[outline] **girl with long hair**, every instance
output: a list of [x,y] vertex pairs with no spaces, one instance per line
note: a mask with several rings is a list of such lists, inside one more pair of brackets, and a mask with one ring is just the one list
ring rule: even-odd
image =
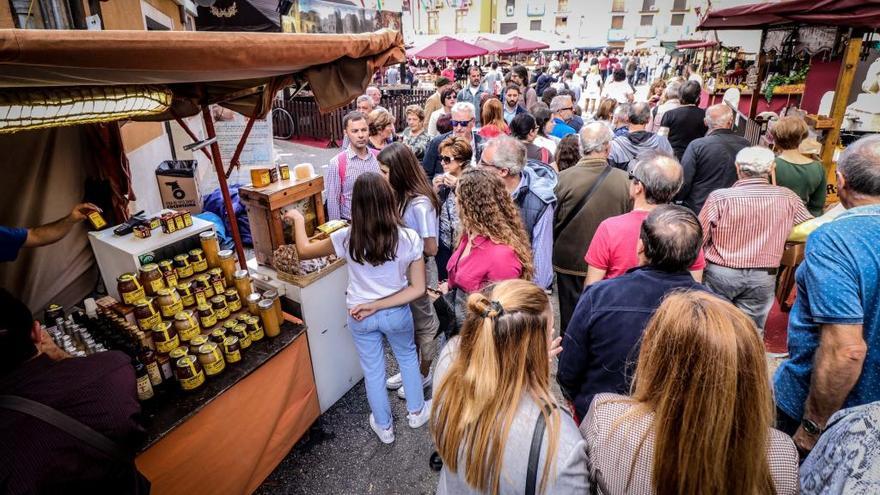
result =
[[364,371],[366,392],[371,411],[369,425],[384,444],[394,442],[393,420],[385,386],[385,361],[382,340],[387,340],[399,364],[406,393],[409,426],[417,429],[429,419],[431,401],[425,401],[414,339],[413,318],[409,303],[423,296],[426,290],[422,239],[413,231],[404,227],[397,209],[394,194],[388,182],[379,174],[368,172],[358,176],[353,189],[351,226],[332,232],[328,238],[311,243],[306,233],[304,216],[293,208],[285,216],[293,222],[295,243],[300,259],[308,259],[331,255],[346,259],[349,278],[346,299],[348,310],[348,324]]
[[580,428],[587,442],[591,483],[597,483],[600,493],[654,494],[794,494],[798,492],[798,454],[791,439],[773,428],[774,407],[763,343],[752,320],[730,303],[702,290],[670,294],[656,311],[645,330],[637,362],[631,397],[608,394],[597,394]]
[[486,139],[497,137],[498,135],[511,133],[504,118],[502,103],[496,98],[489,98],[482,107],[481,116],[482,127],[479,132],[480,136]]
[[[423,242],[423,253],[426,265],[433,276],[428,278],[436,279],[433,257],[438,253],[438,212],[440,208],[440,202],[437,195],[431,187],[422,167],[411,150],[403,143],[392,143],[383,149],[377,156],[381,171],[385,175],[394,191],[397,207],[405,227],[411,229],[417,233]],[[429,298],[426,294],[409,303],[414,322],[416,346],[420,358],[422,379],[422,385],[427,386],[431,379],[430,369],[436,349],[435,344],[439,321]],[[397,390],[399,398],[405,398],[406,394],[403,388],[402,375],[399,373],[388,378],[385,385],[388,389]]]
[[587,462],[584,443],[571,416],[556,404],[551,388],[548,354],[552,346],[553,316],[549,299],[542,289],[525,280],[508,280],[470,295],[467,301],[467,315],[460,335],[452,338],[443,349],[437,363],[434,382],[434,406],[430,423],[432,435],[443,464],[437,494],[483,493],[519,495],[526,492],[532,440],[543,419],[544,428],[534,480],[537,493],[587,493]]

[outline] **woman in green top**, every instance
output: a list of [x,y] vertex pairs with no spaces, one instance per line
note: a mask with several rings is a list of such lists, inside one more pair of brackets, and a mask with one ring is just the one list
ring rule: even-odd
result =
[[780,118],[771,129],[772,136],[778,149],[782,150],[776,159],[775,174],[776,184],[790,189],[801,198],[812,215],[817,217],[822,215],[826,197],[826,177],[824,168],[821,163],[799,152],[798,147],[803,140],[808,136],[808,126],[802,118],[793,116]]

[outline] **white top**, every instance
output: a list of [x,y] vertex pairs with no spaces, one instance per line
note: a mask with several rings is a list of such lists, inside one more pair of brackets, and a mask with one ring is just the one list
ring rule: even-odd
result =
[[445,109],[441,107],[441,108],[435,111],[431,114],[426,132],[428,136],[433,137],[437,136],[439,133],[437,129],[437,123],[440,117],[446,114]]
[[551,156],[555,155],[557,144],[558,143],[551,138],[538,135],[533,142],[536,146],[542,147],[546,149],[550,152]]
[[633,95],[633,90],[629,83],[625,81],[612,81],[605,84],[602,91],[602,97],[614,99],[619,103],[628,103],[629,101],[628,95]]
[[348,308],[382,299],[398,292],[408,286],[407,270],[412,262],[422,257],[423,249],[423,242],[413,230],[406,228],[400,228],[396,256],[394,260],[375,266],[368,263],[362,264],[352,261],[348,248],[350,226],[329,234],[336,256],[346,259],[349,276],[349,283],[346,294],[346,301]]
[[402,216],[402,219],[406,227],[416,232],[422,239],[438,237],[438,215],[429,198],[423,195],[419,195],[410,201]]

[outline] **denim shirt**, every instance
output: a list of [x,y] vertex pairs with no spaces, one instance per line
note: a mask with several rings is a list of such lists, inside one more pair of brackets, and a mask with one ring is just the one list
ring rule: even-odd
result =
[[631,366],[638,356],[640,340],[647,323],[665,295],[670,291],[680,289],[709,290],[704,286],[697,283],[688,271],[671,273],[648,266],[632,268],[624,275],[592,284],[581,295],[565,334],[560,355],[557,378],[563,392],[569,400],[573,401],[579,418],[584,418],[595,394],[606,392],[627,394],[632,374]]

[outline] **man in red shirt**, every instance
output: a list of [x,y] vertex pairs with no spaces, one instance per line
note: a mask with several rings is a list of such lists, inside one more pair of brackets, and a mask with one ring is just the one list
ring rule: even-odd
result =
[[[631,174],[630,196],[633,200],[633,211],[606,219],[599,226],[591,242],[585,257],[588,268],[585,287],[604,279],[615,278],[638,266],[637,246],[642,224],[650,212],[659,206],[670,202],[681,187],[683,179],[683,171],[681,165],[671,156],[658,152],[650,152],[643,155],[636,161]],[[706,262],[700,249],[695,262],[688,268],[696,281],[701,281]]]
[[726,297],[752,318],[762,335],[765,322],[772,306],[776,276],[786,240],[794,225],[813,218],[799,197],[789,189],[769,184],[768,180],[774,168],[775,155],[768,149],[763,147],[747,147],[737,153],[735,162],[739,179],[732,187],[713,191],[708,197],[699,217],[703,230],[706,263],[705,284],[717,293]]

